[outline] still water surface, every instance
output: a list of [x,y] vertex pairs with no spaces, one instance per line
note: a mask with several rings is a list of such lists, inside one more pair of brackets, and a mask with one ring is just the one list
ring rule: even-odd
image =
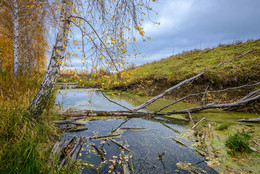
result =
[[[180,140],[190,146],[195,143],[182,138],[181,133],[186,132],[190,127],[189,121],[166,118],[122,118],[113,118],[105,117],[101,119],[93,118],[89,118],[85,120],[87,131],[70,133],[64,133],[63,139],[69,138],[74,135],[78,137],[82,136],[86,137],[103,136],[110,134],[115,129],[122,126],[116,131],[122,135],[112,139],[124,145],[128,145],[128,149],[134,153],[124,152],[125,156],[133,155],[128,164],[134,171],[134,173],[190,173],[189,171],[180,169],[176,164],[180,162],[189,163],[193,166],[193,170],[203,173],[216,173],[212,168],[208,167],[204,161],[206,157],[203,157],[190,148],[182,146],[176,143],[172,138]],[[69,90],[60,90],[57,96],[56,103],[67,109],[94,110],[112,111],[125,109],[108,101],[103,96],[100,91],[93,89],[71,89]],[[86,163],[90,163],[94,165],[96,169],[87,166],[83,170],[84,173],[106,173],[109,169],[110,165],[102,164],[102,160],[96,153],[92,153],[86,150],[92,144],[104,148],[106,151],[105,159],[109,161],[116,158],[119,159],[120,150],[117,145],[105,139],[98,140],[90,140],[81,152],[80,158],[86,160]],[[203,112],[198,114],[194,114],[195,119],[199,119],[205,116],[209,119],[216,121],[223,119],[231,120],[255,116],[252,114],[243,114],[231,112],[221,112],[213,110],[210,112]],[[115,93],[105,93],[109,98],[131,109],[148,100],[150,98],[131,95],[126,95]],[[166,100],[162,99],[141,111],[154,111],[171,102],[171,100]],[[196,106],[192,104],[178,103],[165,111],[182,109]],[[129,128],[146,128],[141,130],[135,130]],[[161,160],[157,157],[163,153]]]

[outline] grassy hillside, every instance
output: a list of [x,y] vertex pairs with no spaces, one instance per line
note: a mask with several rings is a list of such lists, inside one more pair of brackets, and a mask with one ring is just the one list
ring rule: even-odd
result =
[[[143,65],[134,70],[127,72],[135,75],[130,78],[127,83],[137,82],[141,80],[148,79],[157,79],[155,80],[164,79],[174,83],[178,81],[183,80],[190,77],[195,75],[203,71],[208,70],[204,78],[209,80],[213,82],[226,81],[243,81],[246,77],[255,79],[255,78],[259,79],[260,71],[260,40],[253,41],[248,41],[244,43],[241,42],[229,45],[219,45],[218,47],[211,49],[199,50],[195,50],[176,55],[171,57]],[[214,67],[219,64],[228,61],[232,61],[217,68]],[[253,51],[239,58],[237,57],[249,51]],[[125,76],[121,77],[126,80]],[[132,72],[136,71],[135,73]]]
[[[123,71],[120,75],[119,79],[117,75],[103,75],[99,77],[86,77],[88,78],[81,77],[79,83],[86,86],[91,85],[102,85],[106,88],[111,89],[124,89],[139,86],[145,84],[164,83],[165,87],[169,86],[204,71],[207,71],[203,77],[199,80],[200,84],[203,80],[203,82],[225,86],[244,84],[251,80],[255,81],[260,80],[260,40],[253,40],[242,43],[240,42],[228,45],[220,45],[215,48],[209,48],[202,50],[193,50],[154,62],[145,64],[141,66]],[[224,64],[216,68],[216,66],[223,62],[228,62]]]

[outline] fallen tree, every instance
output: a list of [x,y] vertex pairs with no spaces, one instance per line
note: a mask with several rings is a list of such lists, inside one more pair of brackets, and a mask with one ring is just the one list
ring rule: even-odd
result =
[[[142,109],[153,103],[167,94],[171,92],[175,89],[179,88],[186,83],[190,82],[191,84],[195,80],[203,75],[208,71],[204,71],[175,85],[149,100],[142,104],[132,109],[129,108],[110,99],[100,90],[102,94],[108,101],[113,103],[123,108],[125,110],[115,111],[103,111],[81,110],[71,110],[60,113],[65,117],[69,116],[70,117],[93,116],[109,116],[140,117],[148,117],[165,116],[175,114],[183,114],[188,113],[190,117],[190,120],[192,120],[190,113],[198,112],[203,110],[215,108],[228,108],[243,105],[260,99],[260,89],[252,91],[247,95],[243,97],[239,100],[235,102],[218,104],[214,103],[209,103],[196,107],[175,111],[175,110],[168,112],[160,112],[164,109],[172,105],[182,101],[189,97],[201,95],[205,95],[205,93],[215,93],[226,92],[226,91],[239,89],[247,87],[259,86],[260,82],[234,87],[213,91],[209,91],[207,86],[206,91],[194,94],[190,94],[179,99],[153,112],[139,112],[138,110]],[[74,123],[78,124],[74,119],[66,121],[56,121],[57,124],[62,123]],[[231,60],[218,64],[215,68],[216,68],[224,64],[233,61]],[[239,58],[254,51],[254,50],[245,53],[236,57]]]
[[[196,107],[187,109],[180,110],[176,111],[174,110],[170,112],[159,112],[166,108],[172,105],[182,101],[187,98],[189,97],[203,94],[204,92],[199,93],[195,94],[190,94],[179,99],[174,102],[167,105],[154,112],[137,112],[136,109],[130,110],[127,107],[127,111],[104,111],[82,110],[70,110],[61,112],[62,115],[66,117],[68,116],[71,117],[80,117],[76,119],[80,119],[85,118],[88,116],[116,116],[121,117],[119,116],[130,117],[147,117],[164,116],[168,115],[177,114],[192,113],[201,111],[206,109],[219,108],[227,108],[231,107],[238,106],[260,99],[260,89],[253,91],[239,100],[235,102],[229,103],[220,104],[210,103]],[[260,84],[260,82],[257,83],[249,85],[244,85],[239,87],[229,88],[217,91],[208,91],[209,93],[212,92],[220,92],[229,90],[234,89],[238,89],[243,87],[252,86],[256,86]],[[165,93],[164,91],[163,93],[153,98],[153,100],[148,100],[151,102],[147,102],[135,108],[138,108],[146,106],[154,102],[159,99],[162,94],[166,94]],[[70,119],[72,120],[56,121],[55,123],[71,124],[75,123],[75,119]],[[123,106],[114,101],[111,103],[114,103],[126,109],[126,107]],[[112,102],[103,92],[102,93],[105,97],[107,99]],[[165,90],[168,91],[170,90]]]
[[245,118],[247,119],[242,119],[235,121],[238,122],[248,122],[255,123],[260,122],[260,118],[255,118],[251,119]]

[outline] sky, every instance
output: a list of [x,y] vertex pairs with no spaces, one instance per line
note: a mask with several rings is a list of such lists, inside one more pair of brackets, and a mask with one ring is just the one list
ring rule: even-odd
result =
[[[143,42],[141,38],[137,39],[136,44],[138,51],[143,54],[135,59],[133,58],[128,61],[138,66],[150,62],[171,56],[188,50],[210,48],[217,46],[219,44],[227,44],[239,41],[245,41],[251,39],[260,39],[260,0],[159,0],[155,3],[152,3],[152,7],[159,15],[154,14],[150,17],[156,22],[160,22],[159,26],[154,24],[147,19],[143,24],[145,35],[152,38],[146,42]],[[75,67],[80,67],[82,64],[79,58],[71,58]]]
[[140,56],[136,59],[129,60],[137,65],[138,65],[168,57],[171,55],[194,49],[201,49],[214,47],[220,44],[224,44],[233,43],[237,41],[245,41],[249,39],[260,39],[260,0],[159,0],[158,3],[154,4],[153,9],[159,14],[153,16],[154,20],[160,22],[159,26],[155,25],[148,21],[144,23],[144,27],[145,35],[150,36],[152,39],[144,43],[140,39],[136,44],[145,57]]

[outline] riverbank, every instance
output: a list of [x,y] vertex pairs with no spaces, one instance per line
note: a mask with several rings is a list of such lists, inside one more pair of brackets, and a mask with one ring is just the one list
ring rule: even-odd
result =
[[56,170],[55,167],[49,169],[48,166],[50,151],[54,143],[58,140],[60,136],[58,128],[54,125],[53,120],[59,119],[59,115],[54,108],[54,101],[56,89],[54,91],[50,101],[49,101],[45,110],[41,117],[37,121],[33,120],[26,115],[26,112],[29,105],[37,91],[42,80],[43,76],[39,74],[31,75],[20,77],[16,81],[11,74],[0,72],[0,148],[0,174],[19,173],[52,173]]

